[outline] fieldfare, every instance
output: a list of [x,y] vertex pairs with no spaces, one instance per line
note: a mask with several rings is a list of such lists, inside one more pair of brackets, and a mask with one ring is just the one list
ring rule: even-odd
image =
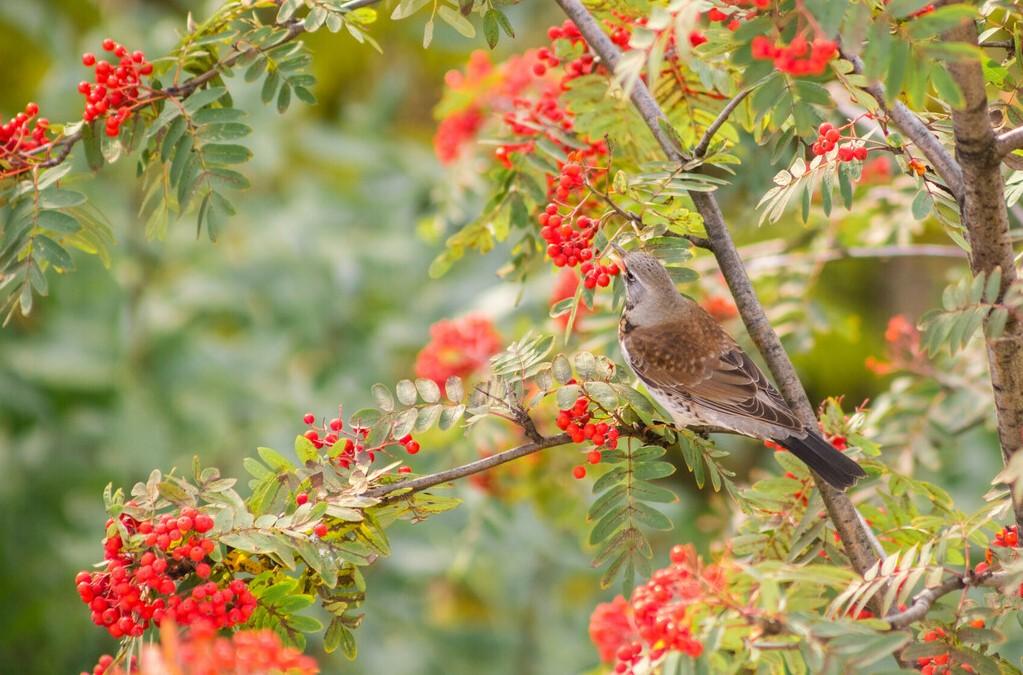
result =
[[646,253],[622,251],[626,301],[619,328],[621,349],[629,366],[646,385],[653,398],[667,411],[678,426],[709,426],[764,440],[771,440],[791,451],[829,484],[840,489],[848,488],[866,473],[857,463],[836,449],[814,429],[803,424],[754,362],[700,305],[679,293],[664,266],[654,257]]

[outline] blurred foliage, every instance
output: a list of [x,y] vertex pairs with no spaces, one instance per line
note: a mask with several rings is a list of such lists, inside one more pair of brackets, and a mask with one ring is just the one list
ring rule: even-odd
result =
[[[528,283],[519,307],[519,286],[498,281],[494,273],[502,254],[464,259],[444,279],[424,283],[438,243],[418,236],[442,175],[429,148],[444,71],[464,63],[472,44],[439,25],[431,51],[422,51],[420,24],[381,22],[375,35],[385,46],[385,57],[349,39],[324,33],[310,37],[319,105],[294,107],[285,117],[258,104],[258,93],[237,82],[240,106],[251,112],[253,160],[247,173],[254,184],[216,245],[196,239],[190,223],[172,225],[166,241],[148,242],[135,216],[141,195],[125,161],[78,185],[114,224],[117,244],[109,270],[92,257],[78,256],[76,274],[51,281],[51,297],[0,333],[0,518],[4,539],[0,554],[0,662],[26,674],[80,671],[110,646],[74,596],[72,576],[95,560],[103,515],[99,494],[106,483],[131,484],[156,467],[188,466],[193,453],[237,476],[241,457],[257,445],[286,446],[298,428],[301,412],[367,404],[370,383],[405,377],[432,321],[478,309],[494,318],[507,337],[546,316],[548,276]],[[590,568],[579,532],[587,498],[556,455],[519,475],[505,499],[491,499],[469,485],[460,486],[469,507],[416,526],[397,526],[393,555],[373,570],[358,663],[316,653],[326,672],[449,673],[505,673],[578,672],[596,665],[596,656],[584,636],[600,573]],[[30,98],[69,118],[77,112],[78,55],[107,35],[128,39],[155,56],[173,45],[186,12],[206,13],[213,2],[54,1],[0,3],[1,55],[5,64],[0,111],[18,110]],[[789,338],[813,400],[844,392],[851,404],[881,392],[885,383],[862,368],[867,355],[883,353],[883,326],[895,311],[915,317],[937,303],[947,266],[943,260],[846,260],[825,267],[806,298],[827,321]],[[830,223],[797,224],[795,216],[757,230],[752,204],[779,166],[754,161],[722,200],[740,241],[798,237]],[[944,466],[936,480],[974,507],[998,465],[997,452],[969,453],[937,437],[926,447]],[[718,497],[692,490],[688,471],[673,477],[686,492],[670,514],[678,529],[654,545],[660,552],[675,541],[696,541],[702,548],[725,516]],[[438,469],[509,445],[506,430],[486,427],[473,437],[480,449],[443,435],[426,436],[418,470]],[[520,47],[541,43],[546,18],[534,5],[512,13]],[[757,460],[751,444],[731,439],[733,467],[742,474]],[[785,289],[771,278],[761,288],[769,303],[785,300]],[[746,157],[758,150],[751,142],[736,151]],[[704,288],[720,288],[720,282],[707,273]],[[970,432],[990,446],[990,432]]]

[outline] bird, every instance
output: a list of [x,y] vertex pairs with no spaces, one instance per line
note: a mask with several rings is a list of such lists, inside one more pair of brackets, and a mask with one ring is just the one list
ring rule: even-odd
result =
[[656,257],[641,251],[626,252],[615,244],[621,258],[625,288],[625,302],[619,326],[619,342],[625,360],[653,397],[670,415],[674,424],[680,427],[714,427],[761,440],[774,442],[792,452],[830,485],[843,491],[867,474],[855,461],[832,446],[817,430],[803,423],[760,369],[713,317],[696,302],[679,292],[666,269]]

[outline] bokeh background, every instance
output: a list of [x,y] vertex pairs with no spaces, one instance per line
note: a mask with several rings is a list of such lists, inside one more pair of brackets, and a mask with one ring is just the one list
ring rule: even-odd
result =
[[[428,280],[427,268],[444,241],[430,217],[450,192],[450,176],[432,155],[431,139],[445,71],[464,64],[471,50],[486,47],[439,25],[432,49],[421,49],[422,18],[395,24],[381,19],[375,32],[385,54],[327,32],[309,37],[319,105],[296,105],[283,117],[259,104],[257,94],[239,80],[231,85],[241,108],[250,110],[255,158],[245,169],[253,184],[217,245],[198,238],[187,218],[171,228],[165,241],[148,241],[136,216],[140,197],[131,161],[123,161],[78,185],[111,221],[118,240],[108,269],[93,257],[77,256],[78,271],[51,282],[51,297],[36,303],[35,314],[0,330],[0,671],[33,674],[79,672],[114,645],[92,626],[73,589],[73,574],[100,558],[103,487],[109,482],[128,487],[155,468],[189,467],[192,455],[241,477],[240,460],[259,444],[288,450],[306,409],[326,416],[340,401],[353,410],[369,404],[368,387],[408,376],[432,321],[477,310],[492,316],[507,339],[533,326],[551,327],[546,315],[552,273],[538,273],[523,291],[496,276],[507,249],[463,259],[444,279]],[[419,525],[392,528],[393,556],[371,568],[357,663],[322,655],[315,640],[310,645],[327,672],[418,674],[586,672],[597,664],[585,631],[592,606],[615,591],[600,591],[581,534],[588,489],[554,459],[509,471],[497,496],[468,484],[456,488],[466,507]],[[814,400],[842,392],[852,404],[877,395],[887,384],[863,367],[866,356],[883,354],[884,324],[897,311],[915,317],[935,302],[953,260],[910,259],[887,262],[850,260],[827,265],[809,291],[766,280],[762,289],[773,304],[789,303],[788,340]],[[6,117],[36,99],[54,120],[79,116],[79,56],[108,35],[154,57],[171,49],[189,11],[204,17],[214,3],[194,1],[0,0],[0,111]],[[806,238],[811,230],[789,215],[772,228],[757,229],[753,208],[774,170],[750,143],[739,152],[753,163],[723,200],[739,241]],[[679,527],[656,542],[661,564],[671,543],[694,540],[704,551],[727,517],[721,500],[695,489],[685,469],[667,481],[682,497],[671,513]],[[945,467],[936,479],[976,507],[998,457],[938,445]],[[427,437],[416,470],[449,466],[510,442],[506,431],[485,428],[468,442],[453,436]],[[546,3],[534,2],[510,9],[519,38],[503,42],[497,56],[541,44],[546,26],[561,20]],[[745,475],[759,459],[755,448],[733,443],[735,469]],[[907,203],[894,199],[887,217],[911,224]],[[836,213],[860,233],[872,223]],[[720,282],[708,273],[702,284],[720,290]]]

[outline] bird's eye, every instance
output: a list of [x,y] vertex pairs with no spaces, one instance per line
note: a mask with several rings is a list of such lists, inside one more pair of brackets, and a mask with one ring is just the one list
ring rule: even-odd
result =
[[631,282],[635,281],[635,277],[631,271],[627,270],[625,272],[625,277],[626,281]]

